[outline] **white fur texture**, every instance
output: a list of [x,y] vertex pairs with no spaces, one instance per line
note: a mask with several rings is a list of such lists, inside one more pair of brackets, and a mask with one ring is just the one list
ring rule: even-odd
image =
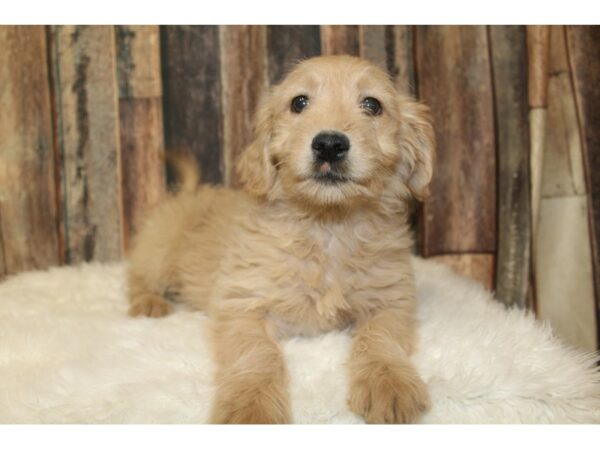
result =
[[[202,313],[181,311],[163,319],[127,318],[123,265],[94,264],[21,274],[0,284],[0,423],[205,423],[212,394],[212,362],[203,333],[208,321]],[[595,365],[595,356],[571,349],[554,337],[549,326],[536,322],[533,317],[516,310],[505,311],[479,284],[457,276],[441,265],[416,259],[421,343],[414,360],[429,387],[434,405],[423,421],[429,423],[600,423],[600,375]],[[312,339],[296,338],[283,344],[291,375],[291,386],[294,420],[298,423],[362,423],[361,418],[351,413],[345,405],[347,377],[344,366],[351,340],[344,331]]]

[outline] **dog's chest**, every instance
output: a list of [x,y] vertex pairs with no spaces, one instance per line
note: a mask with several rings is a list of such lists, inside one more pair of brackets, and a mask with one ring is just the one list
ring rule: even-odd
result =
[[339,311],[349,309],[342,283],[345,275],[349,275],[345,269],[347,261],[351,258],[352,253],[352,249],[343,243],[333,232],[327,230],[320,233],[317,237],[316,244],[322,255],[320,260],[325,262],[317,270],[321,269],[320,286],[316,286],[321,293],[321,296],[315,299],[315,310],[320,316],[329,317],[333,317],[337,315]]
[[381,228],[364,221],[360,223],[318,227],[313,224],[293,223],[286,227],[260,226],[250,238],[239,239],[230,248],[216,284],[217,309],[233,314],[237,311],[262,311],[283,335],[315,335],[332,330],[344,328],[368,316],[374,310],[398,297],[398,288],[403,282],[398,275],[406,272],[402,268],[402,261],[407,260],[409,241],[402,239],[398,227]]
[[361,280],[357,273],[368,273],[368,261],[364,260],[365,244],[355,239],[347,232],[333,230],[321,229],[299,240],[294,252],[287,256],[287,276],[278,280],[282,289],[286,291],[285,300],[279,301],[270,314],[283,334],[291,334],[312,335],[335,329],[345,328],[355,320],[357,311],[352,290],[369,288],[364,284],[369,282],[367,278]]

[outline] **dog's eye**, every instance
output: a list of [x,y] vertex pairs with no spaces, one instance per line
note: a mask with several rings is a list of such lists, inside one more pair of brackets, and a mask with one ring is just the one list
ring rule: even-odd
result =
[[362,108],[368,113],[372,115],[377,115],[381,114],[382,110],[381,103],[376,99],[372,97],[367,97],[362,100],[361,104],[361,108]]
[[308,97],[304,95],[301,95],[294,98],[291,103],[291,111],[295,113],[300,113],[308,106],[309,102],[309,101]]

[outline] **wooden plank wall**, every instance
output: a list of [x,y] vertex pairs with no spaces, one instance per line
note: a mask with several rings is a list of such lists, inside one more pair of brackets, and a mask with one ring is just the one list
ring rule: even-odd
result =
[[[0,26],[0,275],[59,264],[121,259],[146,213],[164,197],[169,179],[164,163],[164,151],[187,151],[195,157],[204,182],[239,187],[234,170],[235,159],[252,138],[252,116],[263,90],[280,80],[296,61],[319,54],[353,54],[367,58],[388,71],[399,88],[426,102],[432,110],[438,148],[431,196],[415,211],[417,251],[481,281],[509,306],[535,308],[572,342],[590,349],[596,345],[594,307],[598,314],[600,218],[599,88],[599,27],[566,27],[482,26],[324,25],[320,26]],[[532,167],[530,160],[532,144],[545,151],[543,159]],[[566,273],[556,260],[571,261]],[[530,102],[547,92],[543,105]],[[531,196],[532,177],[539,189]],[[547,53],[540,66],[531,64]],[[532,242],[539,242],[539,253],[533,251]],[[547,47],[538,45],[549,35]],[[561,246],[551,245],[562,235]],[[559,291],[551,280],[561,280]],[[558,301],[568,295],[570,303]]]
[[54,109],[56,113],[56,131],[58,146],[60,183],[63,198],[60,225],[65,247],[65,262],[72,263],[95,260],[110,261],[121,257],[123,247],[122,199],[121,190],[121,154],[119,140],[115,45],[114,29],[110,26],[60,26],[51,28],[49,41],[53,75]]
[[162,105],[162,85],[160,63],[160,35],[158,26],[115,26],[119,109],[119,120],[121,155],[124,227],[123,232],[124,246],[127,248],[131,238],[150,208],[162,199],[165,193],[164,144]]
[[[600,329],[600,265],[600,86],[598,82],[600,69],[600,26],[569,26],[566,33],[568,46],[569,64],[572,75],[578,114],[579,129],[584,153],[584,167],[585,171],[589,213],[592,241],[592,252],[596,301],[596,319],[597,333]],[[600,342],[600,334],[597,334],[597,342]]]
[[0,155],[0,269],[0,273],[13,273],[39,267],[45,267],[63,262],[61,255],[58,228],[58,194],[55,179],[56,164],[53,146],[50,87],[48,81],[47,46],[45,29],[40,26],[30,27],[0,27]]
[[222,146],[224,181],[226,185],[233,187],[240,187],[236,178],[234,164],[241,151],[252,141],[252,116],[262,93],[268,88],[266,27],[246,26],[220,27],[220,46],[222,95],[223,139]]
[[220,64],[219,26],[166,26],[161,28],[161,44],[165,148],[183,152],[189,152],[196,157],[203,181],[209,183],[222,183],[224,179],[222,153],[223,132],[222,101],[221,97],[222,85]]
[[538,312],[540,317],[550,321],[558,332],[570,341],[590,350],[594,349],[596,344],[593,274],[588,222],[587,191],[584,173],[582,142],[579,132],[575,97],[569,68],[565,28],[557,26],[550,29],[550,49],[548,67],[548,83],[543,161],[541,175],[539,219],[535,265]]
[[496,183],[485,182],[496,179],[496,157],[492,76],[487,27],[419,26],[416,31],[416,67],[419,97],[431,107],[437,143],[437,167],[441,168],[432,180],[430,197],[423,204],[423,255],[436,258],[480,279],[488,287],[492,289],[496,247]]
[[529,185],[530,178],[529,165],[529,140],[527,86],[527,47],[526,30],[524,26],[494,26],[489,28],[494,92],[495,116],[498,174],[498,197],[497,214],[498,218],[496,280],[496,293],[506,304],[524,307],[529,304],[531,224],[531,211]]

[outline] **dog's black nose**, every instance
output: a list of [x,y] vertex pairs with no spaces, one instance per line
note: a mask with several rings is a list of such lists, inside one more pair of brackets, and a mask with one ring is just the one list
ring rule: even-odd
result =
[[336,162],[342,160],[346,155],[350,147],[350,143],[348,139],[344,134],[332,132],[322,132],[314,137],[311,146],[316,159],[319,161],[328,162]]

